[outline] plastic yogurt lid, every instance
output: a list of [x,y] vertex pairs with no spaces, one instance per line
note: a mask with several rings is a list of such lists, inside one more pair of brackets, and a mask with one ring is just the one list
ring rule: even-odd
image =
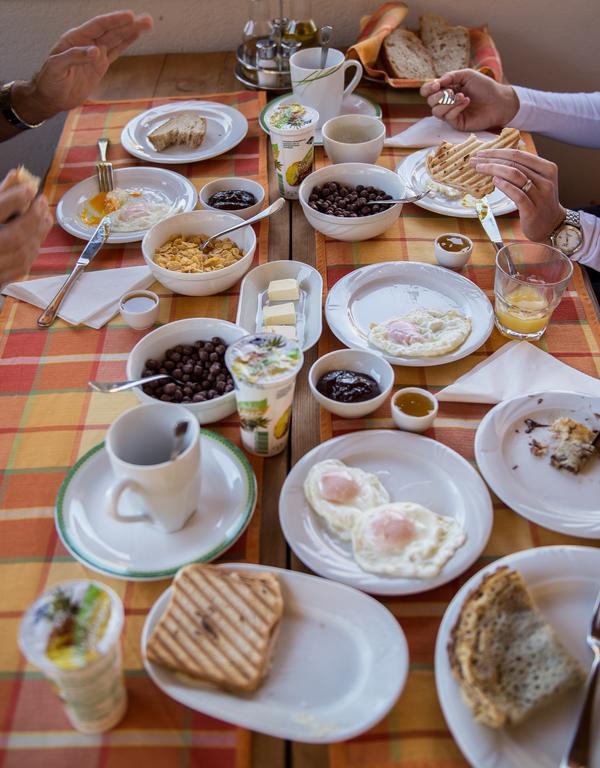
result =
[[287,377],[299,370],[303,362],[303,354],[297,342],[277,334],[267,333],[247,335],[230,346],[226,353],[226,363],[236,380],[255,385],[270,384]]
[[305,128],[319,121],[319,116],[318,112],[310,107],[305,106],[298,103],[284,103],[277,106],[268,116],[268,121],[269,127],[279,130],[299,130]]

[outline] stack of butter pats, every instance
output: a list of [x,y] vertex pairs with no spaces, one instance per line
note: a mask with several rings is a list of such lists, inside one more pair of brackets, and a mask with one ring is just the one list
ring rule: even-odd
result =
[[300,290],[297,280],[293,278],[272,280],[268,285],[267,294],[268,303],[262,308],[262,332],[275,333],[293,340],[298,340],[298,314],[296,310],[296,303],[300,298]]

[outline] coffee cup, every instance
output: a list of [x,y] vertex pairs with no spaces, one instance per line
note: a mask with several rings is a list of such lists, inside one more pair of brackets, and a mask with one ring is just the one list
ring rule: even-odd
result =
[[[182,406],[164,403],[141,405],[124,413],[114,421],[107,433],[105,447],[115,479],[106,496],[108,513],[119,522],[148,522],[167,534],[181,529],[197,508],[200,490],[200,427],[195,417]],[[184,420],[188,425],[180,453],[171,459],[175,438],[175,426]]]
[[353,162],[374,164],[380,155],[384,145],[385,135],[385,125],[378,117],[364,115],[341,115],[328,120],[322,127],[323,144],[326,152],[333,164]]
[[[344,54],[336,49],[329,49],[325,68],[320,68],[321,48],[309,48],[298,51],[290,57],[290,69],[293,92],[294,96],[303,104],[316,110],[319,114],[318,129],[326,122],[340,113],[343,97],[353,92],[360,82],[363,72],[360,62],[353,60],[345,60]],[[344,88],[344,80],[345,72],[353,67],[356,71],[349,85]]]

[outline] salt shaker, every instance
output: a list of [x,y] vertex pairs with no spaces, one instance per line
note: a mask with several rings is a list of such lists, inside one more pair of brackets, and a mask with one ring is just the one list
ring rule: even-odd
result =
[[256,42],[256,62],[258,78],[258,84],[262,87],[268,88],[277,87],[278,83],[278,72],[279,64],[277,56],[277,45],[272,39],[263,39]]

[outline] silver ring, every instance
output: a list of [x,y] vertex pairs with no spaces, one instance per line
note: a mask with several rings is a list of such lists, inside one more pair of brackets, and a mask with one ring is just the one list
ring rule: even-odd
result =
[[533,184],[532,180],[528,178],[525,183],[521,188],[522,192],[526,193],[529,191]]

